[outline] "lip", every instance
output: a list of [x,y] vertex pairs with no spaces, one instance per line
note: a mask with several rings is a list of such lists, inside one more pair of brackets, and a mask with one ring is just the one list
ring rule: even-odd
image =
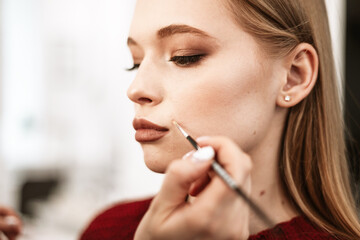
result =
[[167,134],[169,130],[168,128],[157,125],[156,124],[144,119],[135,118],[133,121],[133,126],[136,131],[135,136],[136,141],[141,142],[139,143],[146,142],[151,142],[159,140]]

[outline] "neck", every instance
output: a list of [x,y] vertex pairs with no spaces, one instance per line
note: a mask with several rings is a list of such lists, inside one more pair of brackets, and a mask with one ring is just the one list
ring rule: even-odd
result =
[[[286,192],[280,177],[279,166],[279,162],[282,136],[284,124],[280,121],[276,121],[276,125],[271,127],[269,131],[258,146],[249,153],[252,158],[254,166],[251,176],[252,188],[251,193],[251,197],[270,218],[275,224],[291,220],[299,214],[291,202],[290,198]],[[249,222],[250,234],[255,234],[268,228],[271,226],[267,226],[251,212]]]
[[[291,202],[289,197],[284,190],[283,185],[279,176],[278,172],[278,168],[273,167],[271,171],[269,166],[261,168],[262,170],[266,168],[266,172],[262,171],[254,171],[252,174],[252,186],[251,197],[274,223],[276,224],[290,220],[299,214],[296,209]],[[255,234],[273,226],[268,226],[263,222],[253,213],[250,213],[249,226],[250,234]],[[273,175],[273,177],[269,176]]]

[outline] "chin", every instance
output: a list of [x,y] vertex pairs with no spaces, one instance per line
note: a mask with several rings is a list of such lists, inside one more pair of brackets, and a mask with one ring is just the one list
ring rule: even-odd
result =
[[167,168],[172,161],[176,159],[180,159],[188,152],[192,149],[191,145],[181,137],[171,138],[170,137],[166,139],[161,139],[160,141],[145,143],[140,143],[143,151],[144,161],[147,167],[151,170],[158,173],[165,173]]
[[164,151],[164,148],[158,148],[158,146],[144,144],[142,146],[144,158],[144,161],[147,167],[151,170],[158,173],[165,173],[167,168],[172,161],[176,159],[181,159],[184,154],[184,152],[186,153],[186,151],[173,151],[175,150],[169,147],[169,151]]
[[167,165],[165,164],[159,164],[159,162],[154,161],[145,159],[145,164],[147,167],[149,169],[154,172],[163,174],[164,173],[166,172]]
[[149,149],[149,146],[143,146],[144,160],[144,161],[146,165],[151,171],[159,173],[165,173],[166,170],[168,166],[173,159],[176,159],[172,156],[168,156],[170,155],[162,152],[157,151],[153,151],[156,149]]
[[168,166],[173,158],[170,159],[162,156],[160,156],[157,154],[146,154],[144,151],[144,161],[147,167],[152,171],[158,173],[165,173]]

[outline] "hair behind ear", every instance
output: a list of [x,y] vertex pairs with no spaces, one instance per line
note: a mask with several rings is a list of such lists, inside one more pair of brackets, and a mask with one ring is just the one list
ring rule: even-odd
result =
[[342,239],[360,239],[360,225],[349,181],[349,171],[345,155],[345,149],[342,114],[340,100],[339,88],[336,81],[326,7],[324,0],[274,0],[270,1],[260,0],[226,0],[227,6],[237,23],[255,38],[269,56],[278,57],[283,57],[287,55],[301,43],[309,43],[317,51],[319,59],[319,73],[316,83],[308,96],[290,109],[284,136],[284,142],[280,164],[280,174],[295,205],[314,223],[323,229]]

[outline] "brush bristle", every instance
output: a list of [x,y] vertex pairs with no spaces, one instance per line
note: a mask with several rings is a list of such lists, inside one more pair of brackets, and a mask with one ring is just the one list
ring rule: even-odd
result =
[[185,137],[188,137],[189,136],[182,128],[177,122],[173,120],[172,122],[179,130]]

